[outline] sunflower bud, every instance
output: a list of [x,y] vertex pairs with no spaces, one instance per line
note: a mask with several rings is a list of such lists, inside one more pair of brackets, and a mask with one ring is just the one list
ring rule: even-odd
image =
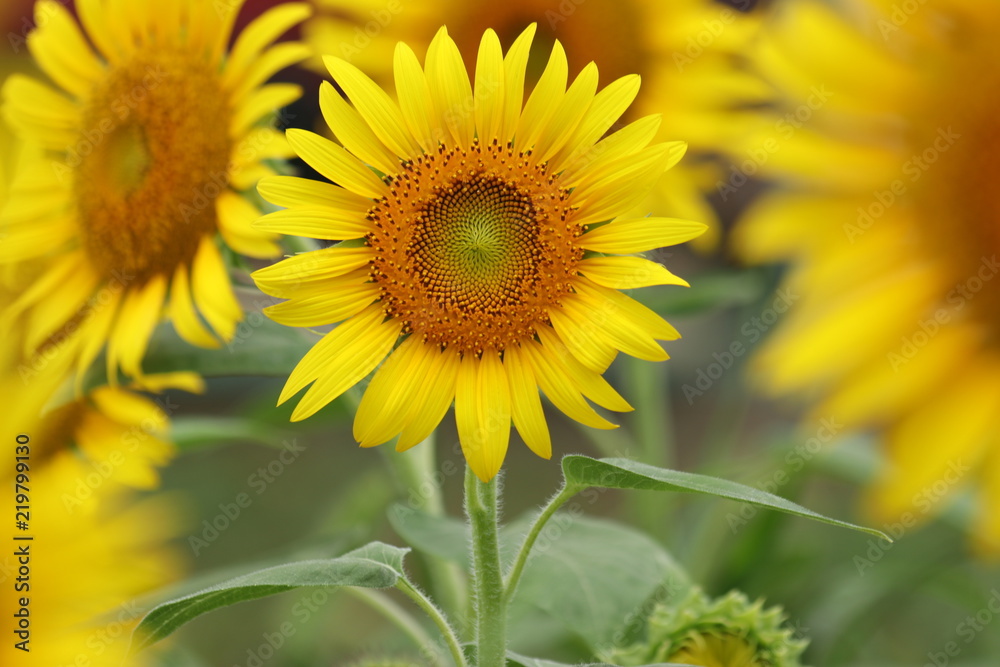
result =
[[744,594],[734,591],[713,601],[699,589],[693,589],[686,598],[676,605],[656,605],[648,620],[648,641],[615,651],[610,657],[614,663],[627,666],[663,662],[698,665],[705,667],[800,667],[799,657],[809,642],[784,623],[785,617],[780,607],[764,608],[762,599],[751,603]]

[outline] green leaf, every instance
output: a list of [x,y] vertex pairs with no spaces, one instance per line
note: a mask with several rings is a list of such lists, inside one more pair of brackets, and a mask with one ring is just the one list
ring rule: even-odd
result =
[[568,485],[581,489],[589,487],[685,492],[697,493],[734,500],[807,518],[889,539],[886,535],[877,530],[856,525],[827,517],[780,497],[752,487],[714,477],[659,468],[628,459],[620,458],[594,459],[579,455],[570,455],[563,458],[562,467]]
[[[592,649],[605,648],[621,625],[629,623],[653,596],[665,601],[686,592],[691,584],[687,574],[658,543],[639,531],[613,522],[580,516],[586,500],[582,499],[551,518],[537,541],[520,583],[513,603],[526,609],[534,608],[557,620],[585,641]],[[466,524],[454,518],[430,515],[397,503],[389,512],[390,520],[399,535],[418,550],[469,567],[469,538]],[[535,515],[531,513],[501,528],[501,560],[506,566],[510,564]]]
[[394,586],[403,575],[402,570],[403,557],[410,550],[375,542],[333,559],[304,561],[271,567],[241,576],[184,597],[155,606],[141,621],[133,634],[131,652],[135,653],[166,637],[196,617],[218,608],[283,592],[305,586],[333,587],[350,586],[369,588],[386,588]]
[[648,536],[632,528],[610,521],[585,517],[572,511],[557,513],[546,525],[534,547],[515,596],[518,601],[526,601],[555,618],[577,634],[595,651],[607,649],[616,631],[641,617],[651,598],[666,602],[684,594],[691,586],[688,576],[663,548]]
[[[523,656],[508,650],[507,657],[509,662],[522,667],[616,667],[607,663],[577,663],[573,665]],[[654,663],[656,664],[645,665],[641,667],[690,667],[683,665],[679,665],[672,663]]]
[[[345,554],[342,558],[353,558],[370,560],[382,565],[386,565],[393,569],[398,578],[403,576],[403,559],[412,549],[398,547],[375,541]],[[390,586],[395,584],[394,580]]]

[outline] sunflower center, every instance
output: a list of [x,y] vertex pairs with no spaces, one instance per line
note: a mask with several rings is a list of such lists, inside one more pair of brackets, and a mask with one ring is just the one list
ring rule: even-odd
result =
[[127,63],[113,69],[89,101],[83,117],[83,130],[67,158],[72,174],[84,246],[95,267],[105,275],[144,283],[156,274],[171,274],[178,264],[191,262],[201,237],[216,230],[215,199],[228,184],[228,164],[232,148],[228,132],[231,113],[216,72],[193,54],[163,49],[154,53],[140,53]]
[[53,410],[40,422],[37,437],[33,437],[33,442],[37,443],[40,456],[44,459],[55,455],[69,443],[74,442],[74,434],[83,419],[85,408],[83,401],[72,401]]
[[571,211],[566,202],[568,194],[543,165],[537,165],[529,155],[494,145],[484,147],[477,143],[468,149],[441,149],[407,164],[389,183],[391,194],[373,206],[368,215],[377,229],[366,241],[377,252],[371,274],[380,287],[387,314],[404,320],[404,330],[441,345],[477,355],[488,349],[500,351],[513,342],[532,337],[537,327],[548,322],[547,311],[567,293],[582,253],[576,242],[583,229],[567,220]]
[[[946,119],[939,123],[920,122],[914,138],[915,153],[907,163],[909,181],[919,182],[914,188],[929,225],[924,239],[930,256],[949,262],[953,284],[947,296],[947,303],[958,311],[967,306],[981,321],[994,323],[995,343],[1000,341],[1000,202],[995,194],[995,183],[1000,171],[996,156],[1000,145],[1000,127],[997,123],[993,95],[986,93],[1000,85],[1000,77],[993,75],[981,82],[981,63],[993,61],[1000,56],[1000,47],[980,40],[966,40],[966,47],[951,54],[946,66],[938,66],[941,82],[929,103],[933,111],[927,119]],[[951,90],[947,103],[941,96],[941,90]],[[960,73],[969,73],[969,78],[961,77]]]

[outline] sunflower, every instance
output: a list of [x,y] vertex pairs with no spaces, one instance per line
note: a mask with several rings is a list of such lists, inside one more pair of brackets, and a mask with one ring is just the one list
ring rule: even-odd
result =
[[[29,508],[25,528],[16,535],[31,538],[13,542],[12,552],[0,559],[5,579],[20,566],[16,550],[26,548],[31,572],[19,594],[6,594],[0,598],[0,611],[7,620],[22,612],[21,595],[29,600],[30,636],[13,636],[0,647],[0,663],[9,664],[119,666],[124,661],[130,630],[142,615],[137,597],[175,580],[183,568],[183,559],[167,542],[178,534],[180,525],[174,501],[162,496],[139,498],[130,484],[149,482],[151,454],[159,465],[173,449],[158,450],[150,447],[159,435],[147,433],[138,408],[144,401],[147,414],[157,407],[146,399],[130,394],[100,406],[108,396],[92,401],[84,400],[43,416],[18,413],[18,417],[5,420],[3,436],[9,444],[0,472],[0,480],[11,493],[5,493],[2,503],[5,516],[15,517],[15,481],[27,481]],[[12,388],[9,375],[0,380],[5,401],[10,388],[25,389],[19,380]],[[27,638],[29,654],[16,646]],[[24,457],[22,468],[16,467],[15,454]],[[11,578],[5,586],[15,586]]]
[[257,258],[280,255],[274,236],[253,230],[250,224],[260,211],[239,192],[250,189],[261,175],[274,172],[266,161],[291,154],[281,132],[262,120],[301,95],[295,84],[262,85],[275,72],[304,58],[309,50],[300,43],[269,44],[310,13],[306,4],[286,4],[266,12],[243,31],[227,54],[232,24],[243,1],[213,2],[170,0],[155,5],[82,0],[76,4],[82,28],[60,3],[42,0],[35,5],[36,28],[26,38],[31,55],[52,83],[16,73],[3,86],[3,117],[21,139],[44,149],[24,155],[0,217],[4,237],[0,249],[0,262],[11,265],[45,258],[47,269],[7,310],[9,319],[26,314],[26,353],[55,337],[80,332],[77,370],[86,369],[107,342],[108,375],[115,379],[118,369],[138,377],[148,341],[164,310],[182,339],[207,348],[231,338],[243,313],[232,292],[222,255],[230,250]]
[[[179,533],[180,522],[175,501],[165,496],[137,496],[136,489],[153,489],[159,482],[158,469],[173,457],[174,447],[167,437],[172,404],[164,398],[157,401],[119,387],[99,387],[87,394],[63,403],[60,397],[73,395],[66,390],[69,346],[46,345],[31,359],[20,357],[21,343],[13,334],[0,341],[0,399],[9,413],[0,426],[0,436],[6,444],[0,467],[0,481],[6,489],[0,508],[5,516],[24,521],[12,548],[0,561],[0,577],[13,589],[15,581],[7,578],[21,566],[19,551],[29,560],[30,573],[16,593],[0,596],[0,614],[10,620],[26,612],[30,620],[30,635],[12,637],[0,647],[1,664],[117,666],[123,664],[130,631],[142,614],[137,597],[172,582],[183,568],[183,560],[167,542]],[[200,391],[201,381],[190,373],[148,377],[152,384]],[[15,514],[15,504],[29,506],[23,516]],[[15,491],[27,494],[26,502],[15,497]],[[16,645],[27,639],[27,654]]]
[[[543,70],[549,50],[557,38],[566,47],[570,73],[580,72],[592,59],[611,80],[637,72],[643,79],[645,94],[623,117],[631,121],[656,112],[663,120],[657,141],[683,136],[698,155],[725,141],[733,111],[727,103],[737,95],[761,95],[759,82],[732,67],[757,27],[757,17],[737,10],[749,8],[750,0],[725,5],[714,0],[598,0],[554,2],[547,0],[511,0],[507,2],[470,2],[463,0],[411,0],[374,4],[360,0],[317,0],[317,14],[303,25],[304,37],[318,54],[333,54],[353,63],[383,85],[392,84],[392,52],[396,41],[404,41],[417,50],[425,49],[441,24],[447,24],[467,64],[476,63],[480,35],[493,28],[506,44],[532,23],[538,24],[538,34],[527,64],[527,81],[534,83]],[[708,162],[687,160],[664,176],[640,211],[657,210],[688,219],[714,222],[715,214],[700,192],[715,183],[716,173]],[[696,241],[703,249],[715,245],[720,227],[712,223],[706,233]],[[319,70],[323,66],[318,56],[308,62]]]
[[353,65],[335,56],[325,59],[331,74],[350,100],[346,102],[328,82],[321,87],[320,102],[324,117],[343,147],[307,131],[288,130],[288,140],[299,155],[334,184],[281,176],[264,179],[258,187],[263,197],[288,209],[261,218],[257,228],[346,242],[290,258],[252,274],[263,292],[289,300],[266,309],[279,324],[315,327],[340,322],[296,366],[278,400],[282,403],[312,383],[292,414],[295,421],[308,417],[370,373],[385,359],[361,399],[353,433],[362,446],[376,446],[398,435],[397,449],[403,451],[429,436],[454,400],[457,426],[466,460],[482,481],[498,473],[507,449],[511,421],[534,453],[549,458],[551,443],[537,388],[570,417],[595,428],[614,428],[583,397],[613,411],[632,409],[601,376],[619,351],[650,361],[668,358],[657,340],[675,340],[679,333],[658,315],[617,290],[649,285],[686,283],[655,262],[628,255],[686,241],[703,232],[704,224],[663,218],[614,218],[636,206],[685,149],[683,142],[651,143],[661,120],[648,116],[599,141],[638,93],[639,76],[624,76],[597,93],[597,68],[591,63],[567,89],[567,59],[557,41],[545,70],[522,110],[526,64],[535,26],[523,31],[504,56],[496,32],[485,31],[472,83],[456,46],[443,27],[430,44],[423,69],[410,47],[400,42],[394,56],[398,103]]
[[735,590],[717,599],[708,598],[699,588],[694,588],[684,598],[669,605],[657,604],[647,620],[647,638],[644,642],[610,652],[609,659],[619,665],[635,665],[665,662],[706,667],[801,667],[800,656],[808,644],[808,640],[797,636],[797,632],[789,625],[781,607],[765,608],[762,599],[752,602],[741,592]]
[[802,297],[757,360],[766,386],[778,394],[812,396],[815,416],[833,416],[851,432],[863,430],[880,433],[889,464],[872,486],[870,499],[878,520],[909,525],[938,513],[957,489],[974,489],[978,497],[977,533],[984,548],[1000,550],[1000,391],[1000,263],[1000,209],[991,193],[997,123],[989,91],[998,81],[1000,5],[961,0],[908,13],[889,1],[854,2],[850,16],[815,0],[777,3],[765,36],[756,49],[755,64],[778,93],[777,113],[764,118],[751,135],[742,157],[769,144],[774,148],[760,172],[780,185],[748,213],[734,240],[750,261],[789,261],[793,265],[785,286]]

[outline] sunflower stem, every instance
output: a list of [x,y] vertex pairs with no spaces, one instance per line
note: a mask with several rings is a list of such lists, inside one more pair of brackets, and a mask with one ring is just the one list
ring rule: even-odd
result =
[[498,536],[498,481],[496,477],[487,483],[480,482],[471,469],[467,468],[465,482],[465,503],[471,529],[477,632],[476,632],[478,667],[504,667],[506,663],[506,617],[507,609],[500,558]]
[[525,537],[516,557],[514,564],[507,577],[504,588],[505,601],[509,604],[514,595],[524,568],[535,542],[547,522],[559,508],[577,493],[579,489],[571,489],[565,483],[541,511],[534,521]]
[[[428,597],[405,578],[401,578],[396,582],[396,587],[410,598],[428,615],[438,628],[446,643],[455,663],[456,667],[469,667],[457,636],[443,613]],[[424,652],[433,654],[437,648],[433,646],[427,646]]]

